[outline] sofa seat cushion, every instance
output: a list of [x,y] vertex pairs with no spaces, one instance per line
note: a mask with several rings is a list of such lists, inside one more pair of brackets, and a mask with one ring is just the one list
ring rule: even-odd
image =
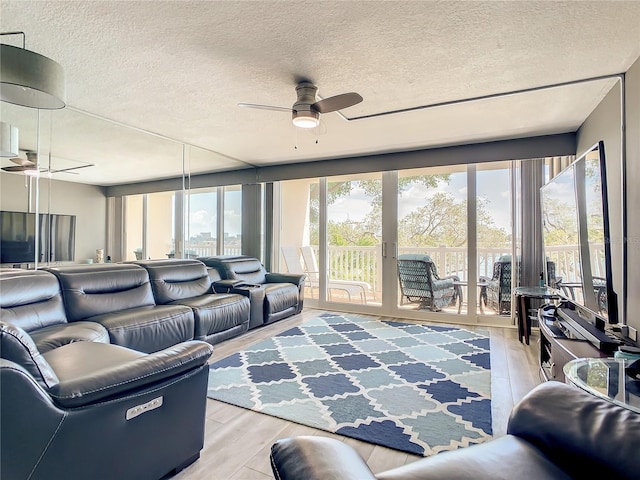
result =
[[192,309],[194,317],[194,338],[197,340],[205,340],[210,336],[217,333],[232,329],[239,326],[244,325],[248,328],[250,305],[249,299],[239,294],[207,294],[196,297],[178,300],[169,305],[183,305]]
[[291,308],[297,308],[299,298],[299,294],[297,286],[290,283],[271,283],[264,285],[265,289],[265,320],[271,316],[287,310]]
[[179,305],[157,305],[129,309],[90,317],[86,320],[97,322],[104,326],[108,331],[111,343],[147,353],[158,351],[184,341],[192,340],[194,333],[194,317],[192,309],[187,306]]
[[79,341],[85,341],[103,343],[110,343],[109,333],[104,326],[96,322],[82,321],[53,325],[33,331],[29,333],[41,354],[67,344]]

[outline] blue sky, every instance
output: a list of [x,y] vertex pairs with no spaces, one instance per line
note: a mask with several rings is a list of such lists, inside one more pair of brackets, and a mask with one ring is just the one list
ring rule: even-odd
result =
[[[190,228],[189,235],[194,236],[203,232],[210,232],[216,237],[216,218],[217,198],[215,192],[201,193],[194,192],[190,197]],[[241,229],[241,189],[225,192],[225,210],[224,215],[226,232],[232,236],[240,235]]]

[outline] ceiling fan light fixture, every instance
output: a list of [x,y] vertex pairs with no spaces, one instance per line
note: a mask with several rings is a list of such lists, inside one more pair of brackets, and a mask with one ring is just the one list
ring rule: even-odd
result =
[[66,91],[64,71],[62,66],[49,58],[32,51],[6,44],[0,44],[0,100],[9,103],[26,107],[51,110],[64,108]]
[[0,122],[0,157],[16,157],[19,153],[19,140],[18,142],[19,135],[17,127],[16,127],[4,122]]
[[311,110],[305,111],[297,111],[293,111],[292,119],[294,126],[308,129],[317,127],[319,124],[319,113],[315,111]]

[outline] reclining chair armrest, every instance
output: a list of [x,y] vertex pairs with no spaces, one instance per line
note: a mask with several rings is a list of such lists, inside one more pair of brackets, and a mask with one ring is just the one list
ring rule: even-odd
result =
[[307,274],[296,274],[274,273],[266,273],[266,279],[267,283],[291,283],[299,287],[303,284]]
[[[213,347],[206,342],[193,340],[181,343],[163,350],[149,354],[144,354],[124,362],[119,355],[115,355],[115,361],[109,367],[100,369],[89,375],[83,374],[66,378],[60,378],[60,383],[49,390],[50,395],[60,406],[68,408],[84,406],[121,394],[128,391],[133,391],[170,378],[175,377],[205,365],[213,352]],[[114,348],[118,349],[125,348],[120,346],[92,343],[99,348],[94,347],[93,350],[96,355],[112,356]],[[89,342],[83,342],[82,348]]]
[[360,455],[350,446],[336,439],[319,436],[298,436],[300,437],[280,439],[271,447],[271,465],[275,478],[279,480],[354,480],[375,480],[375,476]]
[[212,286],[215,293],[229,293],[232,288],[245,285],[245,283],[243,280],[233,279],[226,279],[224,280],[220,280],[213,282]]

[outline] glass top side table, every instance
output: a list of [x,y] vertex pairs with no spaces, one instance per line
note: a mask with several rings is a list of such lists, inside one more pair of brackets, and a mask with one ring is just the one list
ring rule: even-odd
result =
[[625,374],[625,367],[631,364],[634,360],[610,358],[579,358],[566,363],[563,369],[565,376],[566,382],[584,390],[594,395],[631,410],[640,413],[640,381],[634,380]]
[[516,287],[513,291],[517,306],[518,337],[520,342],[524,341],[529,346],[529,338],[531,334],[531,324],[529,314],[531,299],[545,299],[550,300],[563,298],[557,289],[546,287]]

